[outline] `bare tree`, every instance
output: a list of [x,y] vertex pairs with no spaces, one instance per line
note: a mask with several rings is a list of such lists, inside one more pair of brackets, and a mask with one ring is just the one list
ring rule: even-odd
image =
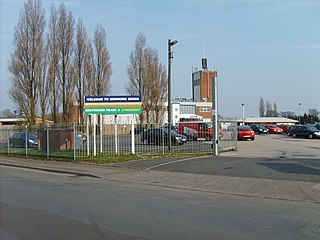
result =
[[280,112],[280,115],[283,117],[288,118],[292,118],[292,119],[296,118],[296,114],[292,111],[287,111],[283,112]]
[[111,87],[110,79],[112,74],[112,71],[110,57],[109,52],[107,48],[106,41],[106,33],[103,27],[99,24],[97,24],[94,35],[95,58],[94,63],[94,74],[95,76],[93,85],[94,87],[94,95],[105,95],[109,93],[110,93]]
[[320,114],[320,112],[316,109],[308,109],[309,115],[315,118],[317,118]]
[[66,8],[62,3],[59,8],[58,15],[58,38],[59,60],[60,60],[59,64],[60,74],[59,78],[60,86],[60,91],[62,98],[62,102],[63,112],[62,119],[64,123],[70,121],[70,106],[72,103],[72,95],[75,86],[74,81],[73,74],[71,68],[71,63],[74,41],[74,19],[71,12],[67,12]]
[[58,117],[59,107],[61,103],[60,97],[59,86],[59,52],[58,45],[59,47],[58,38],[58,17],[56,9],[52,6],[51,11],[49,26],[49,32],[47,36],[47,45],[49,60],[48,75],[50,87],[50,94],[49,99],[52,117],[53,121],[58,124]]
[[85,59],[85,63],[84,82],[84,95],[94,95],[95,93],[95,80],[94,82],[95,76],[95,72],[94,53],[93,48],[91,43],[89,40],[88,44],[87,55]]
[[145,48],[143,54],[143,65],[144,63],[143,70],[143,74],[142,72],[143,78],[143,82],[144,90],[142,100],[143,98],[143,112],[145,115],[145,120],[147,123],[151,123],[152,114],[153,102],[152,95],[153,95],[152,91],[153,87],[153,79],[152,75],[155,74],[151,71],[152,59],[152,52],[150,48]]
[[50,93],[50,78],[49,80],[47,73],[48,65],[47,48],[48,50],[47,45],[42,54],[41,68],[39,70],[39,74],[40,78],[38,82],[39,84],[39,94],[40,106],[42,123],[45,123],[45,117],[48,105],[48,100]]
[[74,57],[74,64],[76,76],[76,87],[77,93],[78,109],[79,117],[78,122],[81,126],[82,125],[84,124],[83,119],[84,96],[86,92],[84,86],[84,82],[86,74],[86,69],[90,67],[87,63],[86,65],[86,60],[89,50],[89,42],[85,27],[81,19],[79,19],[78,22],[76,32],[75,46]]
[[17,117],[17,115],[14,111],[13,113],[10,109],[5,109],[1,111],[0,114],[0,118],[13,118]]
[[308,109],[308,121],[311,123],[319,122],[319,117],[318,117],[320,113],[317,109]]
[[45,17],[40,0],[26,0],[24,6],[20,13],[20,17],[14,31],[14,39],[13,43],[14,49],[10,56],[9,65],[9,71],[11,74],[11,87],[9,90],[9,94],[14,101],[25,115],[29,124],[34,125],[37,111],[38,90],[39,82],[42,78],[42,61],[44,46],[44,41],[43,37],[45,28]]
[[265,106],[264,99],[262,98],[260,98],[259,107],[259,115],[260,117],[264,117],[265,115]]
[[[136,38],[135,43],[135,50],[131,52],[129,58],[130,64],[127,68],[127,72],[129,79],[129,81],[125,87],[126,92],[129,94],[134,95],[138,95],[142,97],[142,107],[144,110],[145,95],[144,97],[145,86],[145,82],[143,74],[144,68],[144,51],[146,47],[146,39],[142,33],[139,33]],[[141,123],[143,123],[144,119],[144,115],[143,113],[139,115],[140,124]]]
[[273,117],[278,117],[279,115],[277,108],[277,106],[276,102],[274,102],[273,111]]
[[266,117],[272,117],[273,116],[273,112],[271,103],[268,101],[266,103]]
[[146,122],[148,123],[152,121],[158,123],[162,120],[164,112],[161,100],[166,97],[167,91],[167,78],[165,68],[163,64],[159,60],[158,52],[150,48],[146,48],[146,39],[142,33],[139,33],[136,38],[135,46],[135,50],[131,52],[130,57],[129,55],[130,64],[127,68],[127,72],[129,80],[125,88],[126,92],[132,95],[140,95],[142,98],[143,106],[142,104],[143,112],[140,116],[140,123]]
[[164,112],[163,107],[161,100],[166,97],[167,91],[167,80],[166,73],[164,65],[160,63],[157,51],[150,48],[146,48],[144,52],[145,65],[144,70],[144,75],[146,79],[145,90],[146,88],[145,96],[147,100],[146,108],[145,109],[147,117],[147,122],[151,122],[160,123],[163,119]]

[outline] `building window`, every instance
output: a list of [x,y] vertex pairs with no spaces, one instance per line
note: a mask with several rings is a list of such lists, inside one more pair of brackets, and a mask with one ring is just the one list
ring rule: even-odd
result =
[[196,112],[196,106],[192,105],[180,105],[180,114],[195,114]]

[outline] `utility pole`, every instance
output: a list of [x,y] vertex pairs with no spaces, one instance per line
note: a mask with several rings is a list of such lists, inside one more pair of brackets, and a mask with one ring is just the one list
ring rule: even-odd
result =
[[171,47],[177,43],[179,41],[175,40],[168,39],[168,112],[167,110],[168,114],[168,137],[167,141],[168,147],[168,152],[172,151],[171,150],[171,127],[172,121],[171,104],[171,63],[173,60],[173,52],[171,51]]

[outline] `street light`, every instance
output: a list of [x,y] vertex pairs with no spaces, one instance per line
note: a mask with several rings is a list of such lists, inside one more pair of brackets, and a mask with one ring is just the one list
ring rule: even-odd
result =
[[244,109],[245,103],[240,104],[242,105],[242,114],[243,126],[245,122],[245,116]]
[[173,60],[173,52],[171,51],[171,47],[176,44],[179,41],[175,40],[168,39],[168,142],[167,140],[168,146],[168,152],[170,152],[171,144],[171,124],[172,120],[171,111],[171,63]]
[[302,103],[300,102],[298,103],[299,109],[299,118],[298,116],[299,120],[299,124],[301,124],[301,107]]

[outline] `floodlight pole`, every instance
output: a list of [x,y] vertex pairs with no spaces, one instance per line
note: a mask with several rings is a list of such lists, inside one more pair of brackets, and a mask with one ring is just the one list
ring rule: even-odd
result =
[[217,70],[215,67],[214,75],[212,81],[212,118],[213,136],[213,140],[212,144],[213,148],[213,152],[214,156],[218,156],[219,154],[219,136],[218,113],[218,85],[217,74]]
[[242,120],[243,126],[245,123],[245,113],[244,109],[245,107],[245,103],[240,104],[242,105]]
[[298,103],[299,109],[299,118],[298,116],[299,120],[299,124],[301,124],[301,107],[302,103],[300,102]]
[[168,137],[167,141],[168,147],[168,152],[170,152],[171,148],[171,125],[172,121],[171,104],[171,63],[173,60],[173,52],[171,51],[171,47],[177,43],[179,41],[175,40],[168,39],[168,102],[167,100],[168,104],[168,125],[167,123],[168,129]]

